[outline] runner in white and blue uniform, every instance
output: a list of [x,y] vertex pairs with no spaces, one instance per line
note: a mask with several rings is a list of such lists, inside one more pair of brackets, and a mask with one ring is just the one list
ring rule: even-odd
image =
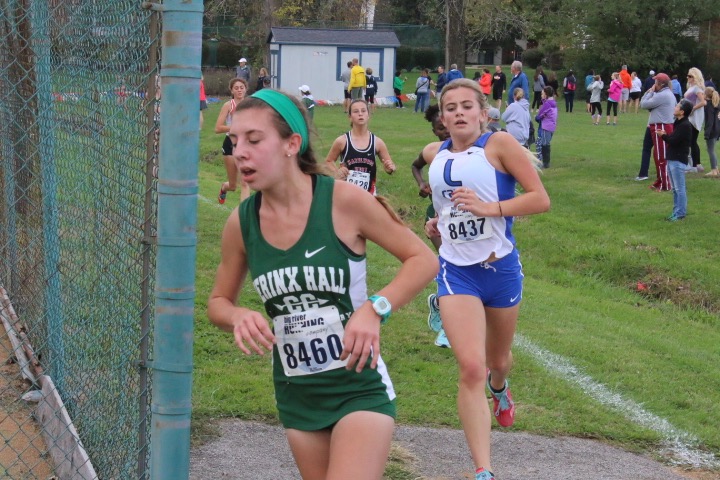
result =
[[[550,201],[529,153],[507,132],[486,133],[489,106],[477,83],[461,78],[445,86],[441,100],[441,119],[450,133],[450,139],[438,146],[437,142],[426,147],[422,157],[432,159],[429,170],[429,181],[437,216],[425,223],[428,236],[441,236],[442,242],[439,252],[440,270],[436,279],[442,323],[459,366],[458,412],[475,466],[477,480],[493,480],[490,459],[490,413],[485,397],[486,383],[492,394],[494,415],[501,426],[511,426],[514,420],[514,405],[507,381],[512,362],[511,347],[522,297],[522,271],[512,232],[513,216],[540,213],[549,209]],[[515,196],[515,183],[522,185],[523,194]]]

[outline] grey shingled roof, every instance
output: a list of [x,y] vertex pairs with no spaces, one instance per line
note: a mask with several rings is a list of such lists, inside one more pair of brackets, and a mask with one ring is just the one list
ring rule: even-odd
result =
[[276,43],[287,44],[330,45],[338,45],[390,47],[399,47],[400,43],[396,35],[393,31],[354,29],[322,29],[279,27],[272,27],[268,40]]

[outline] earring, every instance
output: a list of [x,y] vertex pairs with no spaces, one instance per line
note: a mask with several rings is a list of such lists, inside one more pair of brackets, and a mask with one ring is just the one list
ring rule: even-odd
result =
[[285,155],[287,156],[285,157],[291,157],[291,154],[289,153]]

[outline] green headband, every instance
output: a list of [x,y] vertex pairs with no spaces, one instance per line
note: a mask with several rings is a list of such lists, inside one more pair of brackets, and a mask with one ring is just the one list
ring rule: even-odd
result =
[[272,89],[263,89],[253,93],[252,97],[257,98],[263,101],[273,108],[288,124],[293,132],[299,134],[302,139],[300,154],[304,154],[307,150],[309,143],[309,136],[306,122],[302,114],[295,104],[284,94]]

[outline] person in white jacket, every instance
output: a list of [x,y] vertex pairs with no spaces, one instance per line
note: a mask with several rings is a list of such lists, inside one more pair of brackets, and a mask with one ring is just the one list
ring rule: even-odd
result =
[[601,79],[600,75],[596,75],[593,82],[587,87],[587,91],[591,93],[590,99],[591,109],[591,116],[594,125],[598,125],[602,115],[601,94],[604,84]]
[[522,88],[516,88],[513,92],[514,102],[509,105],[502,115],[501,119],[506,125],[506,130],[523,146],[528,148],[528,143],[530,123],[529,101],[524,98],[524,92]]

